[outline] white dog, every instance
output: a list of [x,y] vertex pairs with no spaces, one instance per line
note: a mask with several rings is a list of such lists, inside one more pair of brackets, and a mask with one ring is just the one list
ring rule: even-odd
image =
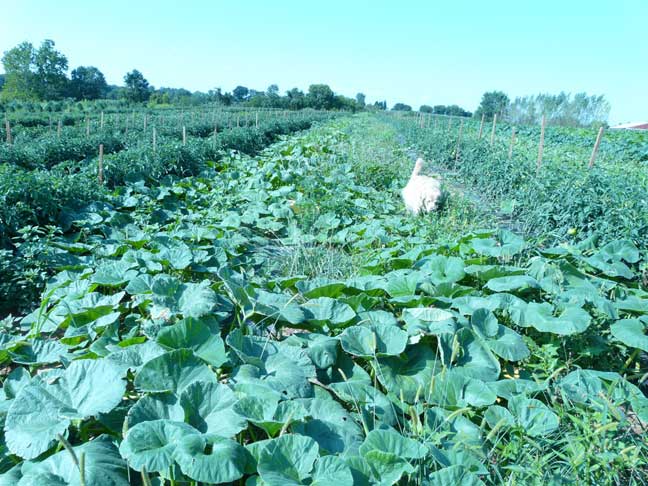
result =
[[402,195],[406,208],[417,216],[421,211],[428,212],[436,210],[438,201],[441,196],[441,189],[439,181],[431,177],[420,175],[424,161],[420,158],[417,160],[409,181],[402,191]]

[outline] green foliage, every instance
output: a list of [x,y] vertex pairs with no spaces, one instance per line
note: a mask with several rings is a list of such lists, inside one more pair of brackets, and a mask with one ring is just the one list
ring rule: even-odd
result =
[[585,93],[576,93],[572,99],[570,94],[562,92],[558,95],[540,94],[535,96],[517,97],[509,106],[507,112],[507,118],[511,123],[522,124],[537,124],[541,122],[542,116],[546,116],[547,123],[554,125],[569,126],[588,126],[606,124],[610,110],[610,105],[603,95],[595,95],[589,96]]
[[397,103],[392,107],[392,111],[412,111],[412,107],[409,105],[402,103]]
[[104,76],[98,68],[91,66],[80,66],[72,70],[69,86],[69,92],[71,96],[78,100],[92,100],[102,98],[107,90],[107,84]]
[[474,116],[480,118],[483,114],[486,120],[492,120],[496,114],[500,120],[507,109],[509,105],[509,99],[507,95],[500,91],[491,91],[483,94],[480,104]]
[[2,91],[3,99],[36,100],[43,100],[60,99],[65,96],[67,88],[67,81],[66,74],[68,66],[67,58],[61,53],[54,49],[55,43],[51,40],[45,40],[37,50],[30,42],[24,42],[4,53],[2,60],[5,70],[5,84]]
[[[452,239],[453,218],[467,218],[455,197],[444,211],[415,218],[404,213],[396,184],[388,189],[367,184],[355,170],[379,154],[403,167],[411,162],[396,143],[397,132],[384,122],[364,117],[337,121],[280,142],[254,157],[226,154],[196,177],[123,186],[106,205],[91,205],[72,217],[70,230],[47,241],[69,259],[49,281],[37,308],[29,314],[0,321],[0,365],[13,370],[3,380],[0,401],[4,426],[0,436],[0,484],[125,484],[140,476],[147,482],[219,484],[239,481],[251,484],[486,484],[609,483],[642,484],[648,451],[641,428],[648,420],[648,400],[639,385],[646,368],[629,336],[641,330],[627,321],[648,316],[648,293],[638,286],[647,256],[629,241],[598,248],[591,245],[538,248],[506,230],[472,231]],[[298,244],[327,246],[357,259],[353,275],[324,276],[273,273],[274,248]]]
[[124,80],[125,88],[122,95],[130,102],[144,102],[148,100],[150,96],[152,88],[150,87],[148,82],[144,77],[140,71],[135,69],[124,76]]

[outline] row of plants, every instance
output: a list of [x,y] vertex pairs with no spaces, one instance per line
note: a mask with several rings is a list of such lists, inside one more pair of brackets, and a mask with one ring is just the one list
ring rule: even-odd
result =
[[139,114],[137,121],[127,113],[121,113],[119,124],[114,120],[106,120],[105,125],[102,129],[98,120],[94,120],[91,127],[87,127],[85,123],[62,129],[60,134],[56,127],[31,129],[12,130],[13,139],[11,144],[5,143],[0,144],[0,163],[10,163],[27,169],[48,168],[62,162],[83,160],[97,155],[99,144],[104,144],[104,153],[113,153],[128,147],[146,145],[152,145],[154,128],[158,139],[163,138],[181,141],[184,133],[187,137],[214,138],[214,131],[221,132],[233,128],[256,126],[270,136],[291,132],[290,123],[300,124],[305,120],[315,121],[328,119],[329,115],[323,112],[311,112],[297,115],[291,114],[290,117],[266,113],[257,118],[253,115],[237,121],[238,116],[227,112],[203,112],[196,118],[187,116],[182,118],[176,114],[175,118],[170,118],[168,114],[153,116],[145,127],[143,115]]
[[[463,203],[451,195],[441,213],[415,219],[403,213],[397,190],[408,174],[402,170],[387,187],[368,157],[379,154],[366,148],[373,135],[391,128],[378,120],[356,119],[337,121],[277,144],[253,158],[238,154],[226,156],[210,172],[154,186],[135,184],[120,188],[109,205],[94,205],[76,213],[66,235],[49,235],[48,247],[60,257],[59,272],[48,282],[39,307],[28,315],[1,321],[0,362],[8,372],[0,394],[0,485],[206,485],[238,482],[249,485],[323,484],[349,485],[398,484],[640,484],[647,472],[648,450],[643,436],[648,419],[648,400],[640,387],[647,370],[639,355],[647,350],[648,292],[641,289],[640,268],[647,258],[631,241],[619,241],[600,248],[584,245],[537,249],[509,231],[472,231],[452,243],[438,244],[437,221],[449,224]],[[357,262],[334,278],[302,274],[304,268],[280,264],[304,249],[321,248]]]
[[538,238],[542,244],[551,244],[561,241],[580,241],[592,239],[601,245],[619,238],[628,238],[641,248],[648,248],[648,174],[641,165],[626,163],[609,163],[588,168],[587,159],[573,158],[573,146],[565,144],[554,146],[554,154],[561,150],[565,155],[545,155],[541,167],[537,167],[538,142],[532,143],[528,140],[517,143],[510,158],[508,137],[497,138],[492,147],[487,136],[479,140],[472,132],[464,133],[460,143],[460,155],[456,155],[458,134],[457,125],[450,131],[421,128],[410,120],[390,118],[390,123],[397,127],[406,143],[425,156],[432,165],[469,186],[483,198],[484,203],[497,205],[516,222],[520,231]]

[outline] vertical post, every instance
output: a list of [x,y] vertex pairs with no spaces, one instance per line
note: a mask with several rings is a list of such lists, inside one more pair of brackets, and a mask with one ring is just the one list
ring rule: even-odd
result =
[[62,123],[61,120],[59,120],[57,126],[57,138],[60,138],[61,134],[62,127]]
[[438,122],[438,117],[435,117],[434,120],[433,131],[436,131]]
[[240,127],[240,115],[237,115],[237,127]]
[[546,117],[544,114],[542,118],[541,132],[538,152],[537,165],[537,170],[539,170],[542,164],[543,151],[544,147],[544,141],[546,121]]
[[256,112],[255,127],[258,128],[259,124],[259,115],[258,111]]
[[485,118],[485,114],[482,114],[479,131],[478,139],[480,139],[482,138],[483,128]]
[[184,125],[182,128],[182,144],[185,145],[186,145],[186,128]]
[[89,118],[90,117],[86,116],[86,136],[87,138],[90,134],[90,123]]
[[143,123],[143,128],[145,132],[147,128],[148,115],[146,114],[145,113]]
[[217,125],[215,125],[213,133],[213,149],[215,149],[217,140]]
[[49,116],[49,126],[48,130],[51,134],[52,128],[52,118],[53,117]]
[[152,137],[153,153],[156,153],[157,144],[156,141],[156,127],[153,127],[152,133]]
[[103,144],[100,144],[99,147],[98,171],[98,181],[101,186],[103,183],[103,162],[104,148]]
[[515,141],[516,135],[516,129],[514,126],[512,129],[512,133],[508,155],[508,159],[511,159],[512,157],[513,149]]
[[125,122],[125,135],[128,135],[129,129],[129,119],[130,118],[126,117]]
[[492,129],[490,141],[490,145],[492,146],[494,142],[496,129],[497,118],[497,114],[494,114]]
[[595,161],[599,148],[602,137],[604,131],[604,127],[602,126],[601,126],[598,133],[594,147],[592,153],[589,163],[589,168],[591,169],[594,165]]
[[465,121],[461,120],[458,135],[456,147],[456,152],[455,161],[459,160],[460,149],[460,145],[462,136],[464,122]]
[[103,131],[104,125],[104,112],[102,111],[100,115],[100,129],[102,129]]
[[8,144],[12,144],[12,139],[11,128],[10,123],[8,119],[5,114],[5,121],[6,139],[6,143]]

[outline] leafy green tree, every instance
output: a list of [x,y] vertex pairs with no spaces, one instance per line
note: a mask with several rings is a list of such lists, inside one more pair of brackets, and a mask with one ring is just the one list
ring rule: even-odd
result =
[[67,58],[54,48],[55,44],[52,40],[44,40],[37,50],[30,42],[24,42],[4,53],[2,60],[5,70],[5,85],[3,89],[3,98],[7,99],[28,100],[53,100],[62,99],[66,94],[68,81],[66,75],[68,64]]
[[148,82],[138,70],[135,69],[124,76],[125,89],[123,93],[125,98],[129,101],[134,102],[144,102],[149,99],[152,90]]
[[235,102],[241,102],[245,101],[250,97],[250,93],[248,88],[243,86],[238,85],[232,92],[233,96]]
[[305,107],[305,95],[302,91],[297,88],[293,88],[286,92],[287,102],[288,107],[293,110],[297,110],[301,109]]
[[409,105],[402,103],[397,103],[393,106],[392,111],[412,111],[412,107]]
[[34,70],[34,62],[35,50],[32,44],[28,42],[22,42],[21,44],[5,52],[2,59],[5,71],[5,83],[2,93],[4,99],[30,100],[38,98],[35,87],[36,83],[36,76]]
[[5,76],[4,74],[0,74],[0,90],[2,89],[5,83]]
[[356,101],[359,107],[362,108],[365,106],[366,102],[366,96],[362,93],[357,93],[356,96]]
[[500,119],[506,111],[509,105],[509,98],[503,91],[491,91],[483,94],[481,102],[475,113],[475,117],[481,117],[483,114],[487,120],[492,120],[496,113]]
[[70,87],[70,92],[71,96],[78,100],[92,100],[102,98],[105,94],[108,87],[104,76],[98,68],[91,66],[79,66],[71,72]]
[[40,99],[45,100],[52,100],[61,99],[66,96],[68,81],[66,74],[68,69],[68,61],[65,55],[55,49],[55,42],[46,38],[42,43],[39,49],[36,50],[34,58],[36,77],[36,90]]
[[433,113],[433,109],[431,106],[427,105],[421,105],[419,109],[420,112],[423,113]]
[[374,102],[374,107],[378,110],[386,110],[387,108],[387,102],[385,101],[378,101]]
[[327,84],[314,84],[309,86],[309,90],[306,98],[307,106],[317,109],[326,110],[334,109],[336,106],[335,94]]

